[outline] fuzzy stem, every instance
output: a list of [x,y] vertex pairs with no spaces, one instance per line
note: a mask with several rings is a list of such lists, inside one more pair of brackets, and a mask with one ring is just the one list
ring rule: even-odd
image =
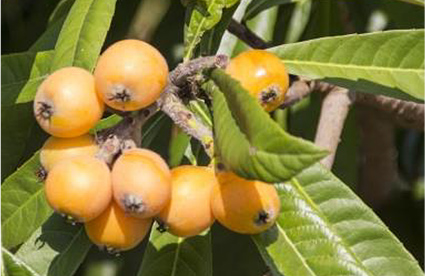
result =
[[326,97],[323,102],[321,113],[315,140],[315,144],[330,151],[329,155],[320,162],[329,169],[331,169],[333,164],[337,148],[340,141],[340,137],[343,129],[345,120],[348,114],[349,108],[352,103],[352,99],[348,90],[341,88],[334,88]]
[[142,134],[142,127],[149,117],[156,113],[158,110],[158,105],[155,103],[147,107],[132,114],[130,113],[126,114],[122,121],[110,128],[101,131],[95,136],[100,149],[97,154],[98,158],[105,161],[110,167],[116,158],[123,150],[131,148],[140,147]]
[[178,93],[183,86],[187,84],[187,79],[205,70],[216,68],[222,68],[226,67],[228,60],[227,56],[223,55],[218,55],[216,56],[211,56],[198,58],[181,64],[174,69],[170,74],[168,84],[157,102],[161,110],[169,116],[183,131],[201,142],[207,154],[211,157],[213,157],[213,136],[211,127],[205,125],[201,119],[199,118],[183,104],[182,100],[179,98]]

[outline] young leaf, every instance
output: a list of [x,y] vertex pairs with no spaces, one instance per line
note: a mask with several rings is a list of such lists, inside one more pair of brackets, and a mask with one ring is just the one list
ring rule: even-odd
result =
[[2,253],[3,267],[5,274],[3,274],[3,270],[1,275],[26,276],[36,276],[40,275],[36,273],[29,267],[18,258],[10,252],[4,248],[2,248]]
[[32,235],[29,240],[20,247],[15,256],[18,258],[39,275],[59,276],[69,276],[73,275],[84,259],[92,245],[86,234],[83,225],[72,225],[66,222],[65,219],[56,214],[49,218],[49,220]]
[[287,180],[326,155],[326,151],[320,150],[310,142],[292,136],[287,133],[275,122],[269,116],[249,93],[241,87],[239,82],[234,80],[220,69],[215,69],[211,74],[212,79],[218,87],[213,87],[213,103],[215,142],[215,149],[221,160],[227,167],[241,176],[250,179],[257,179],[268,182],[279,182]]
[[374,213],[344,184],[321,165],[317,164],[305,170],[288,182],[277,185],[281,201],[281,213],[275,225],[270,229],[260,234],[252,236],[254,241],[274,275],[351,275],[374,276],[403,275],[416,276],[424,275],[417,262]]
[[341,86],[371,93],[383,94],[395,97],[424,99],[424,30],[396,30],[390,31],[362,34],[356,34],[316,39],[308,41],[283,45],[269,49],[278,55],[285,63],[289,72],[293,74],[305,76],[314,79],[320,79]]
[[179,276],[195,275],[212,276],[212,261],[210,235],[209,231],[193,237],[187,238],[177,237],[166,232],[162,233],[156,230],[157,224],[155,223],[151,231],[149,243],[145,252],[141,267],[138,274],[140,276],[172,275]]
[[62,27],[55,49],[55,54],[52,63],[51,72],[63,67],[70,66],[77,66],[92,71],[102,46],[111,22],[115,9],[116,0],[76,0],[71,9]]
[[47,51],[38,53],[28,52],[20,53],[16,54],[4,55],[1,58],[1,75],[2,79],[1,88],[2,91],[1,98],[2,105],[11,105],[15,103],[24,103],[32,100],[34,96],[38,86],[44,79],[48,75],[51,61],[55,51]]
[[203,0],[205,1],[200,1],[190,6],[188,10],[189,14],[189,20],[186,26],[185,23],[184,54],[184,60],[189,60],[193,55],[196,47],[199,43],[204,33],[208,30],[214,27],[220,20],[222,15],[222,11],[224,8],[228,8],[238,2],[238,0]]
[[44,223],[51,214],[52,210],[45,199],[43,186],[43,182],[37,177],[36,172],[40,167],[39,158],[39,154],[36,154],[13,174],[4,181],[1,187],[1,216],[2,244],[5,248],[9,249],[25,241],[38,227]]
[[223,9],[223,13],[221,18],[219,22],[212,28],[206,32],[202,38],[200,43],[201,53],[202,56],[206,56],[214,54],[217,50],[220,44],[222,38],[227,28],[238,5],[234,5],[229,8]]

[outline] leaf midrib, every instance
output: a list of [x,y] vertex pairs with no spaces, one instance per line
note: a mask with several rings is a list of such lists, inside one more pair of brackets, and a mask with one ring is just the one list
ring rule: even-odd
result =
[[17,261],[15,262],[19,265],[22,265],[24,267],[31,273],[35,276],[40,276],[42,275],[38,273],[34,270],[25,262],[19,258],[12,254],[7,250],[4,248],[2,248],[2,253],[5,254],[10,255],[12,259],[12,260]]
[[366,273],[370,273],[367,275],[376,275],[370,271],[352,251],[343,238],[336,232],[335,231],[332,224],[328,221],[321,210],[317,205],[304,190],[296,177],[294,177],[290,181],[298,192],[299,192],[304,199],[317,213],[332,233],[334,236],[339,238],[339,241],[347,251],[347,252]]
[[6,220],[2,222],[1,226],[4,227],[9,223],[11,219],[15,217],[18,212],[29,204],[29,202],[33,200],[39,196],[39,192],[40,193],[44,191],[44,188],[42,187],[40,187],[40,189],[34,193],[29,197],[30,198],[23,203],[25,204],[20,205]]
[[331,63],[312,61],[296,60],[292,60],[280,59],[286,63],[284,64],[306,65],[314,65],[324,67],[336,67],[346,69],[361,70],[365,70],[371,71],[369,70],[384,71],[389,71],[390,73],[395,72],[410,72],[419,74],[423,74],[425,70],[423,69],[404,68],[396,67],[389,67],[375,66],[355,65],[351,64]]

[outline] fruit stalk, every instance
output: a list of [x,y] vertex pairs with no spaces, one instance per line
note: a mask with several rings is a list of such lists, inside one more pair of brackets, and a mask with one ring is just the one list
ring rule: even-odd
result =
[[142,128],[143,124],[154,114],[158,111],[158,105],[155,103],[131,115],[125,116],[121,122],[110,128],[101,131],[96,134],[96,140],[100,148],[97,154],[98,158],[105,161],[110,166],[119,154],[124,150],[141,146]]

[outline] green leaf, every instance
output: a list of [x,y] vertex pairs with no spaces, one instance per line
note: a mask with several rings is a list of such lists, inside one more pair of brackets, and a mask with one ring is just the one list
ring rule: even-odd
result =
[[302,0],[256,0],[251,2],[246,11],[244,18],[245,21],[254,17],[261,12],[270,8],[274,6],[293,3],[293,2],[304,1]]
[[425,5],[424,0],[399,0],[401,1],[412,4],[423,6]]
[[214,27],[207,31],[205,33],[202,38],[200,43],[201,53],[202,56],[206,56],[215,54],[219,47],[223,36],[231,20],[233,15],[237,9],[238,5],[234,5],[229,8],[223,9],[222,17],[218,23]]
[[[217,54],[224,54],[230,57],[232,57],[236,45],[238,41],[238,38],[232,34],[228,32],[225,32],[221,39],[219,47],[217,51]],[[238,22],[242,22],[241,21],[249,4],[255,0],[241,0],[235,12],[234,11],[233,19]]]
[[172,130],[170,143],[169,148],[169,154],[168,163],[171,168],[175,167],[180,165],[184,157],[185,153],[189,146],[190,149],[190,143],[191,137],[182,131],[177,125],[173,125]]
[[300,40],[301,37],[304,32],[309,21],[312,8],[312,0],[302,0],[295,3],[294,9],[292,13],[287,32],[285,38],[285,43],[292,43]]
[[49,206],[44,195],[43,183],[39,179],[36,174],[40,167],[39,158],[39,153],[35,155],[4,181],[1,187],[1,219],[2,225],[1,229],[2,233],[2,245],[8,249],[18,245],[26,240],[38,227],[44,223],[51,214],[52,210]]
[[268,182],[279,182],[287,180],[325,156],[328,152],[318,149],[313,143],[292,136],[285,132],[277,123],[273,121],[252,96],[241,87],[239,82],[234,80],[220,69],[216,69],[212,72],[211,77],[218,87],[213,88],[214,140],[215,149],[222,161],[227,167],[241,176],[248,179],[257,179]]
[[160,112],[156,113],[153,117],[149,119],[147,123],[143,125],[142,134],[142,147],[147,148],[154,142],[156,137],[167,122],[167,118],[168,118],[164,113]]
[[54,49],[56,43],[61,29],[66,18],[65,16],[64,16],[48,26],[48,27],[44,32],[37,40],[29,49],[29,51],[34,52],[45,51]]
[[275,275],[319,276],[324,275],[347,275],[378,276],[401,275],[417,276],[424,275],[417,262],[373,212],[346,186],[330,172],[320,165],[316,164],[302,172],[287,183],[277,184],[281,202],[281,213],[275,225],[270,229],[260,234],[252,236],[266,262]]
[[54,48],[58,38],[60,32],[67,15],[73,4],[76,0],[61,0],[57,5],[51,14],[49,18],[47,29],[44,32],[30,48],[29,51],[36,52],[50,50]]
[[121,121],[122,119],[122,117],[116,114],[113,114],[99,121],[94,128],[90,130],[90,133],[93,134],[103,129],[109,128],[115,125]]
[[84,259],[92,245],[85,232],[83,225],[72,225],[68,223],[59,215],[55,214],[49,218],[49,220],[33,234],[29,240],[20,247],[16,254],[17,257],[34,271],[41,275],[58,276],[69,276],[73,275]]
[[77,66],[92,71],[96,62],[111,22],[115,9],[116,0],[76,0],[71,9],[65,21],[60,33],[55,49],[55,54],[52,63],[51,72],[60,68],[68,66]]
[[48,23],[48,27],[60,20],[61,20],[66,17],[75,1],[76,0],[60,0],[60,1],[52,12],[49,17]]
[[228,8],[238,2],[238,0],[206,0],[202,1],[199,1],[191,5],[188,9],[188,22],[185,26],[184,45],[184,60],[189,60],[193,55],[196,47],[199,43],[204,33],[208,30],[214,27],[220,20],[222,16],[222,11],[224,8]]
[[[263,11],[251,19],[246,21],[246,27],[258,36],[258,37],[262,38],[265,42],[269,42],[273,40],[274,30],[275,32],[275,27],[278,15],[278,7],[276,6]],[[233,51],[232,55],[236,55],[247,50],[251,49],[251,47],[247,45],[244,41],[238,40],[237,44]]]
[[144,276],[171,275],[196,276],[200,275],[205,276],[212,275],[212,262],[210,232],[208,231],[196,236],[188,238],[183,238],[174,236],[166,232],[161,233],[155,229],[157,225],[156,222],[151,231],[149,243],[146,249],[140,270],[138,276]]
[[5,272],[6,273],[1,275],[8,276],[38,276],[38,274],[36,273],[29,267],[18,258],[10,252],[4,248],[2,248],[2,253],[3,265]]
[[36,125],[34,120],[32,104],[17,104],[19,105],[6,106],[2,106],[1,112],[2,118],[1,130],[3,134],[7,133],[7,135],[3,135],[1,142],[1,155],[2,161],[1,165],[2,173],[2,180],[16,169],[20,162],[25,150],[27,140],[31,139],[32,128]]
[[54,51],[47,51],[38,53],[26,52],[17,54],[5,55],[1,56],[1,75],[2,79],[1,90],[1,97],[2,105],[10,105],[16,103],[23,103],[31,101],[35,95],[38,86],[44,79],[49,74],[50,64],[54,54]]
[[394,97],[424,99],[424,30],[398,30],[363,34],[355,34],[333,37],[321,38],[303,42],[283,45],[270,49],[284,61],[290,73],[304,76],[314,79],[319,79],[345,87],[371,93],[383,94]]

